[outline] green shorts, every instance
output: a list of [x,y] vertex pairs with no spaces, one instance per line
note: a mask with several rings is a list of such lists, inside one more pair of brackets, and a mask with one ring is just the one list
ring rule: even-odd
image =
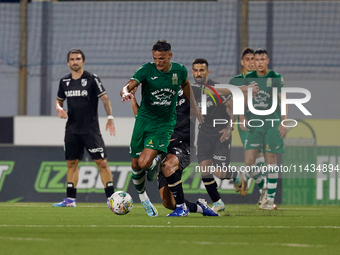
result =
[[171,136],[174,130],[175,122],[170,122],[163,124],[148,123],[140,120],[136,119],[132,136],[130,144],[130,156],[134,158],[139,158],[144,148],[148,148],[150,149],[157,150],[161,153],[167,153],[167,148],[170,142]]
[[247,133],[247,132],[243,130],[238,126],[238,130],[242,144],[244,145],[246,139]]
[[244,146],[245,151],[248,150],[252,149],[256,149],[260,150],[264,148],[264,151],[270,153],[283,153],[284,151],[284,145],[283,140],[280,136],[279,129],[278,131],[278,126],[273,126],[275,127],[265,128],[254,127],[252,128],[248,128],[248,130],[245,141]]

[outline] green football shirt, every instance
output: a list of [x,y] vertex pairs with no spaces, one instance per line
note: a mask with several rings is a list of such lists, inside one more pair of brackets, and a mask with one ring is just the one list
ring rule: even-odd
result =
[[[279,95],[281,92],[281,88],[285,86],[284,81],[281,75],[271,70],[267,74],[263,76],[258,76],[256,71],[251,72],[246,75],[246,84],[258,83],[259,91],[259,95],[254,99],[253,97],[253,105],[255,109],[260,110],[267,110],[272,107],[273,99],[273,88],[277,88],[277,94]],[[279,119],[281,122],[281,110],[280,105],[279,98],[277,98],[277,106],[275,111],[269,115],[261,116],[250,112],[249,115],[250,115],[248,120],[255,119],[261,119],[264,123],[264,127],[272,127],[272,122],[265,119]],[[259,125],[259,121],[255,122],[254,120],[251,125]],[[280,121],[273,121],[275,126],[279,125]]]
[[164,72],[157,70],[155,63],[151,62],[146,64],[145,64],[138,69],[131,79],[142,84],[142,98],[140,106],[138,110],[136,118],[140,120],[155,123],[155,124],[176,121],[176,105],[179,88],[183,82],[187,81],[187,69],[179,63],[171,62],[170,71]]

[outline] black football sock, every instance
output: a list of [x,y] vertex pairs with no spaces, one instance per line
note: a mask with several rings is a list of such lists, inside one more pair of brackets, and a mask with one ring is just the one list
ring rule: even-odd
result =
[[165,177],[167,182],[168,182],[168,186],[171,192],[175,199],[177,205],[185,203],[184,199],[184,195],[182,186],[182,182],[180,176],[176,171],[175,173],[168,177]]
[[185,199],[186,200],[184,200],[189,210],[189,212],[194,213],[198,212],[197,211],[197,204],[195,203],[193,203]]
[[114,192],[114,189],[113,182],[107,182],[106,184],[105,193],[107,198],[111,196]]
[[75,187],[74,189],[74,184],[70,182],[68,182],[67,185],[67,198],[71,198],[75,199],[76,197],[76,193],[77,189]]
[[209,195],[213,202],[216,202],[221,198],[219,193],[217,189],[217,184],[212,174],[210,174],[201,178],[204,184]]

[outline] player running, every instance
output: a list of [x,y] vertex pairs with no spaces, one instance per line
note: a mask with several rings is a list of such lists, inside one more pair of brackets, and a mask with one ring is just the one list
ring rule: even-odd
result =
[[[259,204],[266,200],[267,194],[266,182],[263,174],[259,171],[252,172],[247,172],[241,173],[238,177],[234,179],[234,188],[237,193],[241,191],[241,195],[244,196],[246,195],[246,191],[248,187],[241,188],[242,184],[243,175],[246,175],[247,179],[253,178],[258,185],[260,193]],[[229,83],[238,86],[242,86],[246,84],[245,77],[248,73],[255,70],[254,59],[254,50],[251,48],[245,48],[242,52],[241,57],[242,73],[236,76],[232,77]],[[247,129],[247,125],[238,124],[238,129],[241,141],[243,145],[245,145],[245,141]],[[260,149],[256,158],[256,162],[257,170],[260,170],[262,165],[264,165],[264,156]],[[249,118],[249,110],[246,111],[245,115],[238,116],[237,123],[247,123]],[[245,183],[243,180],[243,186]]]
[[[190,164],[190,104],[182,89],[180,89],[178,93],[177,106],[176,105],[177,118],[176,125],[174,129],[174,133],[172,134],[168,148],[168,153],[163,153],[161,156],[161,167],[159,168],[158,179],[158,186],[161,199],[164,207],[174,211],[166,216],[170,217],[188,216],[190,211],[190,213],[201,213],[205,216],[219,216],[219,214],[215,213],[207,204],[205,200],[200,198],[194,203],[190,202],[184,198],[184,196],[181,179],[183,170]],[[135,98],[131,99],[131,105],[134,113],[136,116],[139,106]],[[184,202],[189,210],[187,211],[184,210]],[[137,91],[137,86],[131,93],[133,94]]]
[[[187,69],[182,65],[171,61],[173,54],[171,51],[171,46],[166,40],[159,40],[153,46],[152,50],[153,58],[153,62],[148,63],[139,68],[127,84],[123,88],[120,93],[123,102],[131,100],[134,96],[129,92],[142,83],[142,100],[137,114],[130,145],[130,154],[132,158],[132,178],[142,204],[148,215],[155,218],[158,214],[156,209],[152,204],[145,190],[145,171],[156,171],[155,167],[157,164],[156,156],[160,153],[166,153],[168,145],[176,123],[176,106],[178,91],[181,86],[185,95],[191,99],[192,111],[198,117],[200,121],[204,121],[193,96],[189,97],[192,92],[190,84],[187,78]],[[186,205],[183,205],[183,211],[187,211]]]
[[[275,111],[269,115],[263,116],[255,114],[250,111],[248,120],[252,120],[252,126],[248,126],[248,130],[245,141],[245,164],[250,167],[255,166],[256,157],[263,144],[265,145],[265,154],[268,172],[268,199],[259,205],[259,209],[270,210],[276,209],[276,205],[274,202],[278,178],[278,172],[274,170],[277,165],[277,154],[284,152],[283,136],[284,138],[287,132],[287,128],[282,125],[281,121],[287,119],[288,110],[288,106],[287,104],[286,115],[281,115],[280,107],[281,97],[281,88],[284,87],[284,81],[281,75],[273,71],[268,69],[269,60],[267,52],[265,49],[259,49],[254,52],[254,56],[256,71],[251,72],[246,75],[246,84],[257,83],[260,90],[259,95],[256,99],[253,99],[253,107],[257,110],[267,110],[272,107],[273,97],[273,88],[277,88],[278,104]],[[241,192],[247,193],[247,182],[249,178],[245,175],[243,175]],[[269,119],[274,121],[265,121]]]
[[[85,63],[85,54],[79,49],[73,49],[68,53],[67,58],[68,64],[72,72],[60,80],[58,95],[55,105],[56,110],[59,117],[64,119],[68,118],[66,125],[65,137],[64,142],[65,156],[67,163],[67,197],[62,202],[53,204],[54,207],[76,207],[76,195],[78,179],[78,166],[79,160],[83,159],[84,147],[86,148],[89,154],[98,166],[102,182],[105,188],[105,192],[107,199],[107,203],[109,203],[109,198],[114,192],[112,173],[108,165],[105,146],[100,131],[98,120],[98,97],[102,100],[106,112],[108,117],[106,128],[111,133],[109,134],[115,136],[115,128],[113,120],[111,104],[107,94],[98,76],[83,70],[83,66]],[[67,98],[68,112],[63,109],[63,104]]]

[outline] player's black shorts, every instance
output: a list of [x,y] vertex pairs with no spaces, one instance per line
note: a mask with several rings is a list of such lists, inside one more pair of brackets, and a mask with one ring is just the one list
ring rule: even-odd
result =
[[213,161],[213,166],[217,166],[221,167],[226,166],[226,167],[230,164],[231,144],[231,137],[226,141],[222,143],[220,141],[221,134],[220,133],[212,135],[200,131],[198,135],[197,146],[197,155],[198,163],[203,162],[201,161],[212,159]]
[[[179,174],[181,179],[182,172],[190,163],[190,143],[175,140],[169,143],[171,144],[168,147],[168,153],[165,153],[161,155],[161,162],[164,160],[167,154],[174,154],[172,155],[178,156],[177,157],[179,161],[179,168],[176,172],[176,174]],[[168,184],[164,175],[160,166],[158,170],[159,171],[158,176],[158,187],[159,189],[167,185],[169,185]]]
[[96,133],[90,134],[68,134],[66,131],[64,140],[65,160],[75,160],[77,159],[82,160],[84,155],[84,147],[86,148],[89,154],[93,160],[98,159],[106,159],[107,157],[104,141],[103,140],[101,134]]

